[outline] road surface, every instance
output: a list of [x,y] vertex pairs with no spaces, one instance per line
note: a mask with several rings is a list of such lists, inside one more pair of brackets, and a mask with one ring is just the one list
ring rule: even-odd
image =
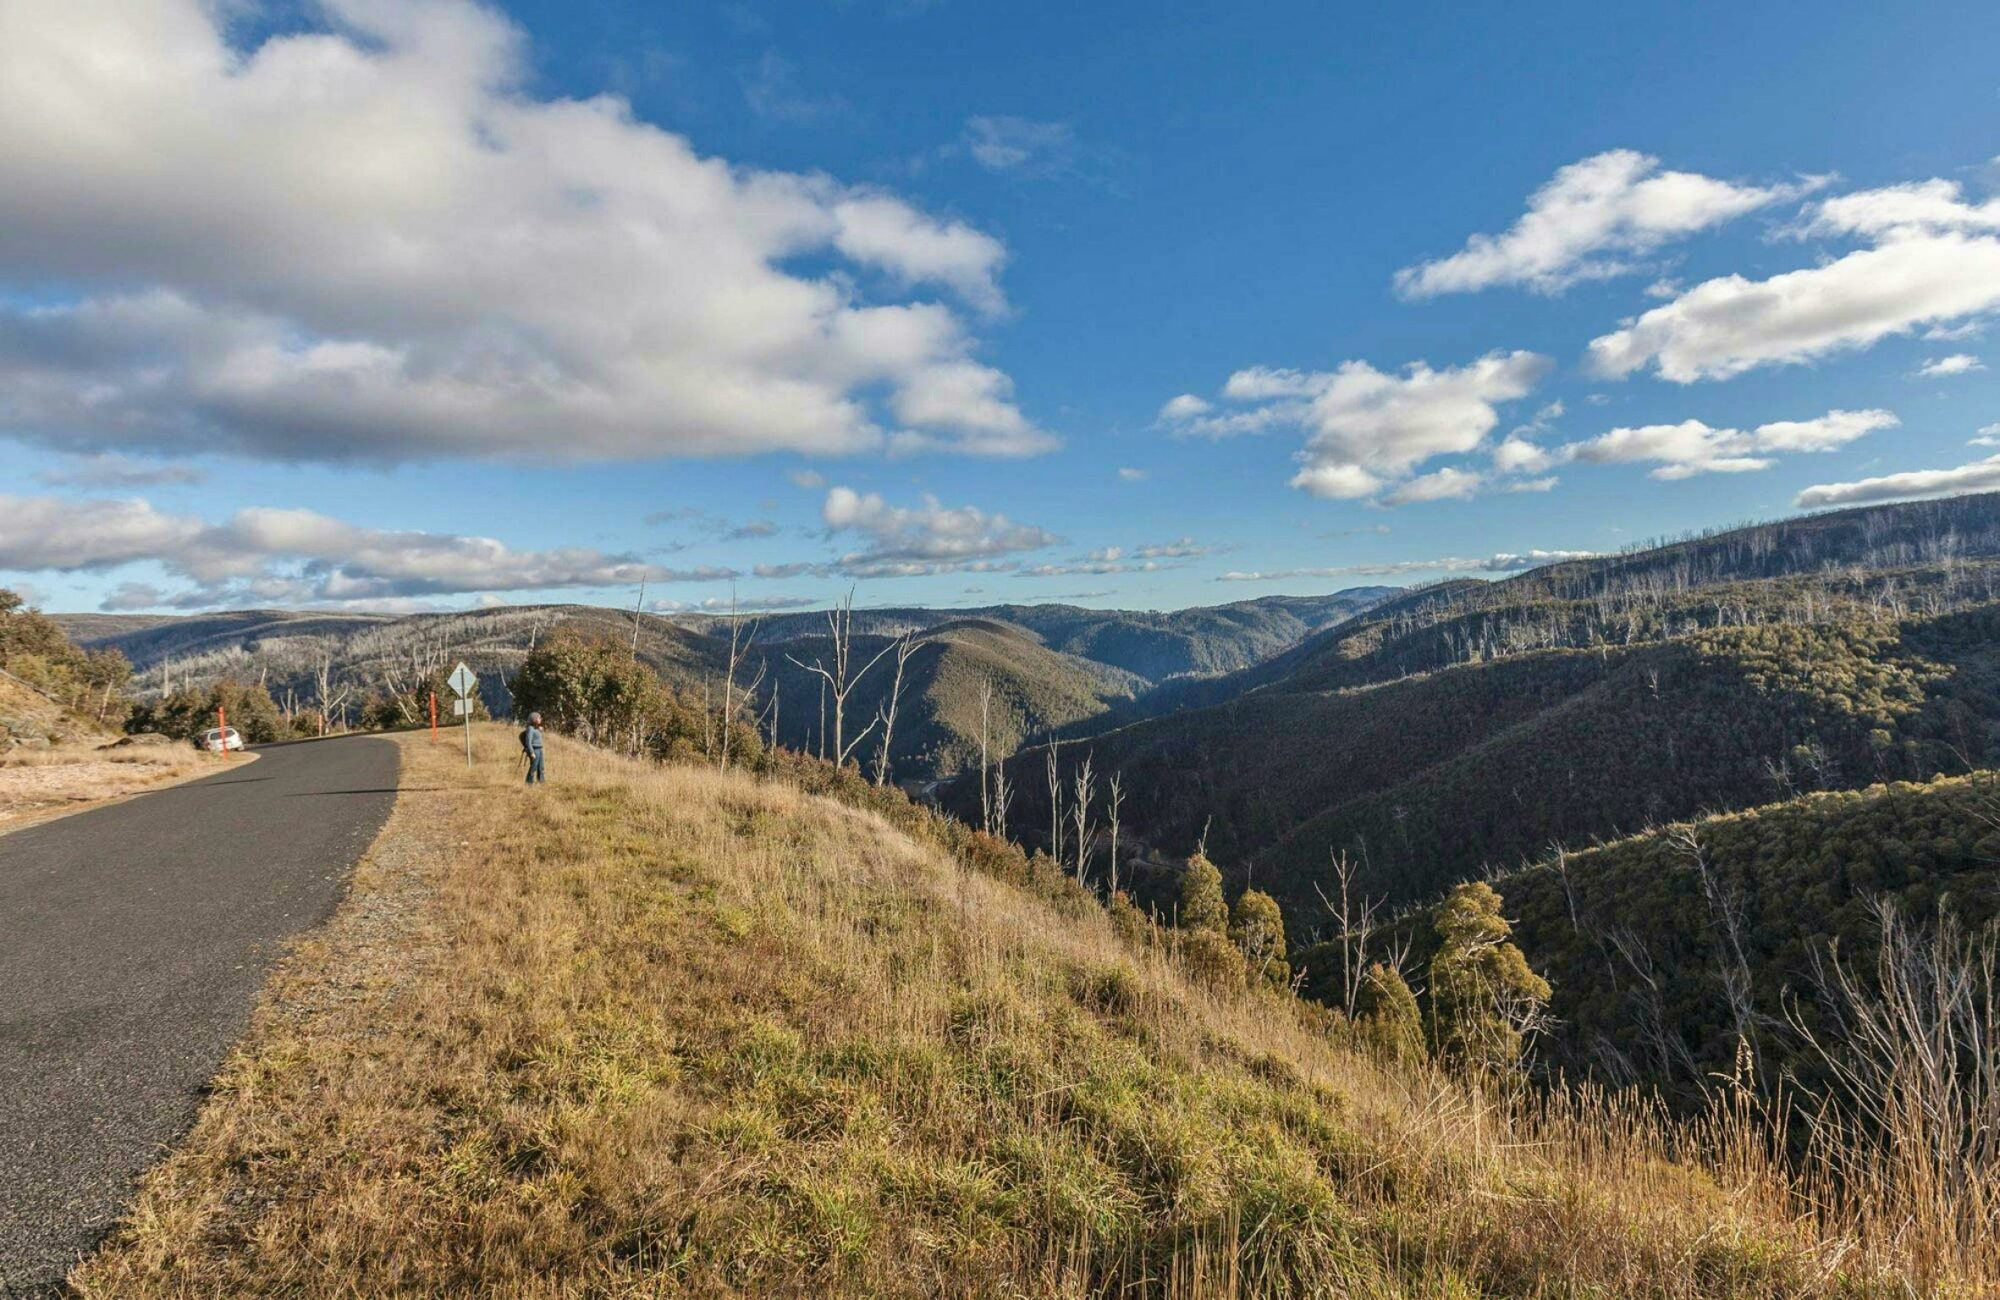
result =
[[0,837],[0,1296],[50,1295],[73,1263],[117,1220],[136,1178],[192,1122],[205,1086],[245,1027],[258,992],[288,938],[325,920],[341,895],[347,871],[378,833],[395,798],[397,749],[382,738],[358,737],[264,748],[256,761],[208,778]]

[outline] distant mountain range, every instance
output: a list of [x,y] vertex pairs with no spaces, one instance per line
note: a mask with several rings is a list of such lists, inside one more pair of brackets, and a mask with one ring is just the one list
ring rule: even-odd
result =
[[[863,664],[894,636],[917,631],[929,643],[910,662],[892,755],[900,779],[946,776],[977,760],[981,683],[993,685],[988,742],[995,754],[1009,753],[1032,735],[1079,725],[1170,681],[1240,671],[1336,625],[1399,589],[1366,586],[1318,597],[1279,596],[1180,611],[1103,611],[1060,605],[944,610],[909,607],[854,611],[854,652]],[[512,711],[506,681],[536,641],[562,629],[635,643],[637,654],[678,687],[718,698],[727,662],[728,619],[712,615],[639,615],[596,606],[555,605],[416,615],[262,610],[179,616],[79,614],[55,615],[70,636],[85,646],[117,648],[133,662],[141,696],[230,676],[263,682],[280,702],[316,703],[321,676],[349,687],[353,698],[420,678],[460,658],[480,673],[485,704],[497,715]],[[757,631],[739,681],[764,672],[758,707],[768,720],[775,690],[777,735],[788,746],[815,750],[826,730],[819,708],[818,679],[801,666],[827,653],[825,612],[743,616]],[[892,680],[885,664],[863,680],[849,702],[850,736],[874,716]]]

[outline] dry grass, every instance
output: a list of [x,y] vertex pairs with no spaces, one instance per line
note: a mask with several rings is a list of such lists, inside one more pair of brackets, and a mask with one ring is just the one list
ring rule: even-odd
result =
[[94,744],[70,744],[36,748],[22,747],[0,754],[0,830],[7,830],[108,803],[144,791],[214,773],[226,764],[255,760],[253,755],[233,754],[227,759],[181,744],[149,745],[107,749]]
[[148,1178],[126,1227],[72,1279],[82,1295],[1160,1295],[1752,1297],[1911,1294],[1893,1262],[1795,1214],[1746,1120],[1681,1130],[1639,1105],[1591,1097],[1495,1103],[1427,1073],[1393,1073],[1306,1030],[1282,1001],[1215,997],[1187,985],[1157,954],[1127,949],[1100,915],[1074,916],[941,859],[871,816],[748,777],[642,766],[557,744],[548,788],[514,785],[505,732],[484,727],[473,774],[450,748],[405,739],[404,796],[339,916],[285,968],[189,1139]]

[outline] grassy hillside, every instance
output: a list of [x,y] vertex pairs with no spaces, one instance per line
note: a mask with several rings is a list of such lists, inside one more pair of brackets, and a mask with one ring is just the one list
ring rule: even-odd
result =
[[[1556,855],[1498,879],[1519,939],[1551,977],[1560,1028],[1550,1047],[1555,1064],[1613,1079],[1662,1083],[1685,1098],[1716,1073],[1730,1070],[1739,1032],[1749,1033],[1767,1082],[1789,1071],[1818,1083],[1814,1061],[1787,1024],[1788,1010],[1823,1028],[1813,971],[1834,946],[1862,970],[1873,973],[1881,930],[1872,905],[1886,898],[1906,917],[1923,925],[1945,901],[1968,930],[2000,916],[2000,786],[1988,772],[1920,784],[1896,783],[1829,793],[1658,828],[1602,846]],[[1726,984],[1740,969],[1748,999],[1746,1016],[1734,1015]]]
[[1977,1261],[1911,1257],[1838,1198],[1796,1201],[1753,1141],[1726,1128],[1678,1129],[1643,1109],[1575,1098],[1487,1100],[1423,1069],[1389,1070],[1308,1030],[1281,995],[1218,996],[1186,984],[1157,949],[1130,949],[1091,904],[1050,902],[970,871],[929,840],[786,785],[702,770],[646,768],[556,743],[550,786],[524,790],[506,777],[508,735],[482,730],[479,768],[410,740],[397,812],[332,925],[286,966],[186,1142],[148,1177],[125,1228],[72,1279],[83,1296],[267,1294],[1234,1296],[1861,1296],[1980,1285]]

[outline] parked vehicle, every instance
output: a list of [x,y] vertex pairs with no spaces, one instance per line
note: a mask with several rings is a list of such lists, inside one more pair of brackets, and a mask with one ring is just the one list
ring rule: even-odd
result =
[[218,729],[210,728],[195,742],[198,748],[212,752],[240,751],[246,747],[239,732],[232,727]]

